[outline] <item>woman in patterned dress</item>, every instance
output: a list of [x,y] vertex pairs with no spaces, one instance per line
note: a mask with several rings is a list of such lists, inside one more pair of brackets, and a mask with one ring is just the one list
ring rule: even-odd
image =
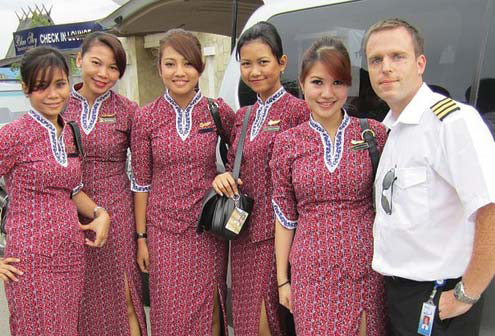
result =
[[[135,336],[146,335],[146,324],[143,306],[140,273],[135,258],[136,254],[135,227],[133,211],[133,197],[126,171],[127,150],[130,146],[130,140],[133,116],[138,107],[137,104],[111,90],[119,78],[123,77],[126,66],[126,54],[119,40],[113,35],[102,32],[94,32],[86,37],[77,58],[77,65],[81,70],[82,82],[74,85],[67,109],[64,114],[65,119],[76,121],[80,127],[86,158],[82,166],[84,191],[99,204],[106,208],[112,219],[112,227],[105,247],[97,250],[86,249],[86,265],[82,306],[84,317],[79,319],[79,332],[85,336],[122,335]],[[84,222],[88,219],[80,218]]]
[[[350,60],[346,49],[340,41],[330,38],[324,38],[314,43],[303,56],[299,80],[311,113],[311,120],[284,133],[276,141],[271,163],[273,188],[273,206],[276,216],[275,243],[280,303],[293,311],[297,335],[386,335],[382,277],[371,269],[373,246],[372,230],[374,215],[372,192],[373,177],[371,160],[367,149],[355,145],[362,140],[359,119],[349,116],[343,108],[351,83]],[[375,132],[379,150],[383,148],[386,137],[384,127],[374,120],[369,120],[370,127]],[[291,267],[291,279],[288,273],[289,260]]]
[[[236,336],[243,335],[284,335],[287,331],[282,327],[283,309],[278,303],[274,246],[274,215],[271,206],[271,196],[272,190],[269,165],[274,141],[278,134],[309,119],[309,111],[304,101],[287,93],[281,84],[280,76],[286,66],[287,58],[284,54],[280,37],[274,26],[267,22],[259,22],[242,34],[237,46],[237,55],[240,60],[241,77],[244,83],[257,93],[257,102],[253,105],[244,146],[240,173],[242,177],[239,182],[243,187],[242,191],[254,199],[255,203],[247,228],[238,240],[232,241],[231,246],[232,292],[233,323]],[[230,171],[217,176],[213,182],[213,186],[219,194],[226,194],[230,196],[238,192]],[[236,134],[240,133],[246,108],[239,109],[236,115]],[[239,137],[237,137],[229,150],[229,163],[233,163]]]
[[[0,129],[0,175],[4,176],[10,199],[8,218],[6,223],[7,243],[4,260],[0,262],[0,272],[6,283],[5,290],[10,312],[10,327],[12,336],[53,335],[78,336],[77,325],[83,286],[84,264],[84,244],[94,247],[102,246],[108,235],[110,220],[108,213],[96,205],[82,190],[81,157],[77,151],[72,131],[59,114],[66,105],[70,92],[68,77],[68,68],[63,56],[57,49],[39,47],[26,52],[21,63],[22,87],[31,104],[29,112]],[[77,212],[89,218],[95,218],[87,225],[80,225]],[[93,230],[97,235],[94,241],[85,238],[82,230]]]
[[[149,271],[151,310],[150,314],[152,335],[220,335],[222,328],[221,317],[226,322],[225,315],[227,244],[209,234],[196,234],[196,226],[200,213],[201,201],[216,173],[216,150],[217,134],[215,125],[208,107],[208,101],[197,88],[199,78],[204,68],[199,40],[193,35],[181,29],[175,29],[166,33],[160,43],[158,69],[166,89],[165,93],[140,111],[136,117],[132,135],[132,162],[134,177],[136,227],[138,236],[138,263],[143,271]],[[235,116],[233,111],[219,98],[216,102],[226,139],[230,139]]]

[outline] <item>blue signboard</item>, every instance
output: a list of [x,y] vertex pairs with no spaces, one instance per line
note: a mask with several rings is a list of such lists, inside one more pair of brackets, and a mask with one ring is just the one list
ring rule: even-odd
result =
[[104,28],[96,22],[91,21],[87,22],[39,27],[33,28],[12,33],[13,35],[15,50],[17,56],[24,54],[28,50],[33,47],[40,46],[51,46],[62,50],[65,49],[74,49],[79,48],[85,35],[93,31],[98,31]]

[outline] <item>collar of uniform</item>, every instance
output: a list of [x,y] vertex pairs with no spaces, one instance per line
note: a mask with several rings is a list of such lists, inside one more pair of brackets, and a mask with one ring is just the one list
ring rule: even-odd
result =
[[186,107],[187,108],[182,109],[179,104],[175,101],[169,93],[169,90],[167,89],[164,94],[165,99],[173,108],[175,112],[176,116],[176,130],[183,142],[187,138],[191,130],[192,126],[192,111],[197,103],[201,100],[202,94],[199,88],[195,95]]
[[263,102],[258,94],[257,99],[258,107],[256,110],[255,115],[255,119],[251,128],[250,137],[250,141],[253,141],[259,133],[265,121],[269,111],[272,105],[277,101],[284,95],[286,91],[283,86],[280,88],[264,102]]
[[85,134],[87,135],[93,130],[95,126],[97,121],[100,108],[103,102],[108,99],[111,95],[111,90],[109,90],[95,99],[94,104],[90,110],[88,100],[77,91],[83,86],[83,83],[77,83],[72,87],[71,94],[72,96],[81,102],[82,111],[81,112],[81,126]]
[[[28,115],[48,131],[52,153],[57,163],[58,163],[64,167],[67,167],[68,162],[64,143],[63,130],[60,135],[57,139],[56,129],[54,125],[40,113],[31,106],[29,112],[28,110]],[[65,122],[62,116],[58,114],[58,119],[62,124],[62,129],[65,125]]]
[[425,110],[424,107],[424,100],[426,96],[429,96],[433,93],[429,87],[424,83],[416,93],[413,98],[400,114],[398,118],[394,118],[391,109],[383,120],[383,124],[390,129],[395,127],[398,123],[407,124],[419,124],[422,116]]
[[335,137],[333,144],[332,141],[328,133],[325,128],[310,115],[310,119],[309,124],[310,128],[320,134],[321,140],[324,147],[324,161],[326,166],[330,173],[333,173],[338,166],[341,159],[343,155],[344,149],[344,136],[345,130],[350,123],[351,120],[346,111],[342,108],[343,114],[343,118],[338,128]]

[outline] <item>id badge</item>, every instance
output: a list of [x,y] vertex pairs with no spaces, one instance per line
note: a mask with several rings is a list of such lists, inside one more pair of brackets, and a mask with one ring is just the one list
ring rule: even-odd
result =
[[248,216],[247,212],[237,207],[235,207],[225,227],[227,229],[237,234],[239,234],[243,226],[246,221]]
[[417,333],[421,335],[428,336],[430,336],[432,331],[433,326],[436,307],[435,305],[429,302],[424,302],[423,305],[420,316]]
[[263,128],[263,131],[266,132],[276,132],[280,131],[280,126],[267,126]]
[[104,115],[100,116],[99,121],[101,123],[111,124],[116,123],[116,118],[115,114],[111,115]]

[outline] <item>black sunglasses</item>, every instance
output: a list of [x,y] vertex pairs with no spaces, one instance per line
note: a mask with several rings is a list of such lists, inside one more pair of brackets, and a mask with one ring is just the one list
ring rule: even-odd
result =
[[[393,185],[394,183],[397,178],[395,175],[395,168],[391,168],[385,175],[382,182],[382,186],[381,203],[382,207],[386,214],[391,215],[392,211],[392,205]],[[390,198],[390,202],[384,194],[384,190],[385,191],[389,189],[391,189]]]

